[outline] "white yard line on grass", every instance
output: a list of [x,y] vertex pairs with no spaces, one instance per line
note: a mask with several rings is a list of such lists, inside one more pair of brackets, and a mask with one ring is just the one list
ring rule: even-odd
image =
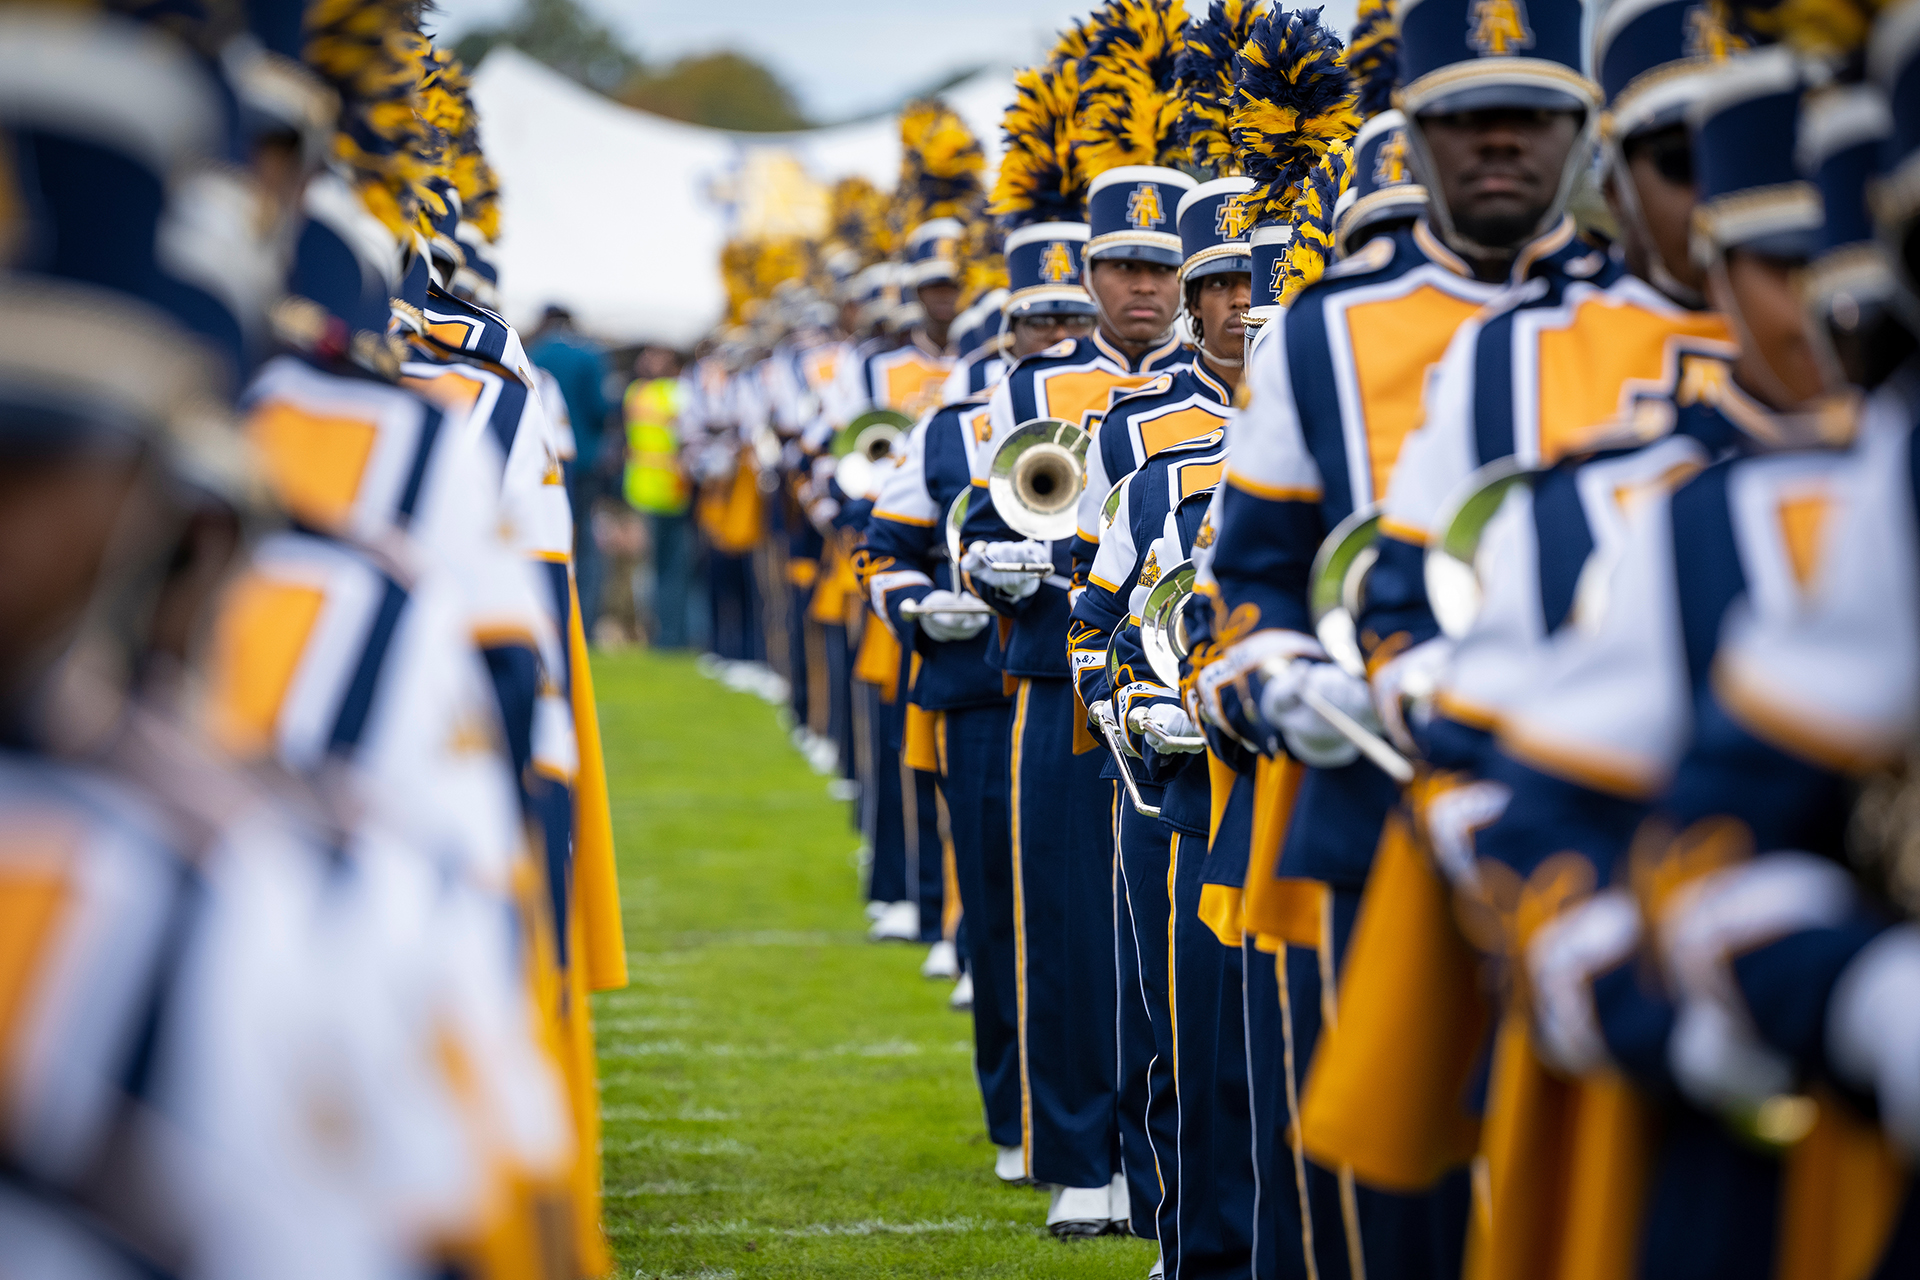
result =
[[729,1122],[738,1118],[736,1114],[705,1108],[685,1108],[672,1112],[651,1111],[642,1107],[616,1106],[602,1108],[602,1121],[617,1122],[666,1123],[671,1122]]
[[671,1056],[698,1056],[745,1059],[779,1058],[800,1061],[816,1061],[835,1057],[902,1058],[933,1054],[963,1054],[971,1052],[971,1045],[963,1040],[931,1045],[895,1039],[874,1043],[847,1043],[816,1049],[797,1049],[780,1046],[734,1044],[723,1042],[693,1044],[677,1039],[652,1041],[635,1041],[605,1045],[600,1052],[601,1060],[610,1063],[623,1059]]
[[612,1154],[643,1152],[703,1156],[738,1156],[752,1154],[751,1148],[735,1140],[724,1138],[689,1140],[645,1135],[604,1144],[603,1151]]
[[621,1229],[621,1234],[685,1237],[748,1235],[792,1238],[851,1237],[889,1235],[919,1235],[1003,1231],[1038,1234],[1042,1228],[1023,1221],[968,1218],[897,1223],[874,1219],[843,1223],[821,1223],[798,1227],[771,1227],[738,1220],[709,1223],[678,1223],[655,1227]]

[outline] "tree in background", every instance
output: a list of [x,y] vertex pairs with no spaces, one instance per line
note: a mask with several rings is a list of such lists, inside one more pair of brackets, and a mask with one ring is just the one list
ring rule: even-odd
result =
[[522,0],[521,9],[505,27],[481,28],[464,35],[455,45],[455,53],[466,66],[473,69],[496,44],[510,44],[574,81],[609,95],[642,70],[641,60],[623,45],[618,36],[587,14],[575,0]]
[[789,131],[811,127],[787,86],[770,70],[748,57],[728,50],[683,58],[662,72],[640,71],[613,96],[628,105],[674,119],[726,129],[765,132]]
[[612,31],[587,13],[576,0],[523,0],[519,11],[506,26],[476,29],[459,38],[454,48],[463,63],[474,68],[495,45],[509,44],[582,85],[634,107],[693,124],[744,131],[781,132],[811,126],[786,85],[768,68],[744,55],[728,50],[686,57],[662,69],[651,68]]

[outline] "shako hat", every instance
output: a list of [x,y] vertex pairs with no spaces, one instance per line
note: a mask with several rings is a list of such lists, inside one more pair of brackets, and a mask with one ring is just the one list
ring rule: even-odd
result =
[[1010,286],[1001,310],[1010,319],[1026,315],[1055,314],[1094,314],[1094,304],[1085,286],[1084,249],[1090,234],[1087,223],[1051,221],[1027,224],[1007,233],[1005,252]]

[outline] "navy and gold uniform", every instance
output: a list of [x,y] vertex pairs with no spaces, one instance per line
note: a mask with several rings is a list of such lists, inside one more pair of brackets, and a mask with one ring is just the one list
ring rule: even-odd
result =
[[[1239,941],[1229,953],[1202,919],[1198,900],[1211,820],[1211,778],[1203,752],[1159,753],[1148,738],[1127,730],[1140,759],[1132,766],[1144,797],[1161,810],[1158,819],[1135,811],[1123,792],[1116,808],[1116,953],[1120,982],[1119,1052],[1122,1155],[1137,1215],[1153,1203],[1163,1266],[1169,1275],[1229,1274],[1245,1265],[1251,1246],[1253,1191],[1244,1056],[1238,1033]],[[1181,736],[1192,736],[1176,691],[1157,683],[1138,644],[1139,610],[1153,585],[1187,558],[1226,460],[1223,431],[1163,449],[1127,478],[1071,623],[1076,682],[1087,706],[1110,699],[1122,724],[1137,711],[1172,710]],[[1107,647],[1119,650],[1120,688],[1109,687]]]
[[[987,544],[1013,542],[1051,560],[1055,571],[1026,579],[1033,589],[1016,599],[990,587],[982,594],[1008,617],[997,633],[992,658],[1015,693],[1010,757],[1012,842],[1015,870],[1024,1144],[1030,1176],[1066,1188],[1086,1210],[1062,1210],[1058,1197],[1051,1216],[1057,1228],[1103,1230],[1132,1211],[1109,1206],[1106,1190],[1118,1177],[1113,1165],[1114,1011],[1112,880],[1113,786],[1101,777],[1103,760],[1088,737],[1077,693],[1068,677],[1068,543],[1020,543],[995,510],[986,484],[994,449],[1020,424],[1044,416],[1080,423],[1107,406],[1112,392],[1141,384],[1186,359],[1178,338],[1169,337],[1136,356],[1121,351],[1103,331],[1018,360],[992,394],[989,407],[991,434],[974,456],[971,498],[962,537],[973,565]],[[1088,263],[1105,254],[1179,265],[1179,238],[1166,230],[1179,194],[1194,185],[1182,173],[1146,165],[1121,165],[1093,180],[1089,197]]]
[[930,732],[940,779],[939,801],[944,813],[964,920],[962,956],[972,977],[975,1067],[991,1139],[1000,1148],[1019,1148],[1021,1140],[1012,876],[1008,807],[1007,735],[1011,706],[998,673],[986,661],[989,636],[984,630],[969,639],[934,640],[900,612],[904,603],[923,601],[932,591],[956,589],[946,555],[944,520],[953,501],[971,488],[971,456],[986,432],[986,397],[972,396],[939,409],[918,424],[908,438],[901,464],[886,479],[867,527],[863,566],[872,602],[909,651],[911,715]]

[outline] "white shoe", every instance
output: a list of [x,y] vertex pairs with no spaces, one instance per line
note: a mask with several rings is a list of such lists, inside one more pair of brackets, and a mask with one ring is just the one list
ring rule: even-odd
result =
[[1150,1269],[1148,1275],[1148,1280],[1164,1280],[1165,1269],[1163,1257],[1156,1257],[1156,1261]]
[[1088,1188],[1054,1187],[1045,1224],[1059,1238],[1093,1237],[1107,1233],[1112,1225],[1110,1213],[1111,1191],[1108,1185]]
[[920,970],[922,978],[954,980],[959,974],[959,965],[956,948],[952,942],[943,939],[932,944]]
[[860,794],[859,784],[854,780],[843,778],[835,778],[828,782],[826,789],[831,800],[849,802],[857,800]]
[[1115,1230],[1131,1235],[1131,1218],[1130,1189],[1124,1173],[1116,1173],[1109,1186],[1109,1197],[1110,1201],[1109,1214]]
[[916,941],[920,935],[920,905],[910,901],[898,901],[886,905],[882,913],[874,922],[868,933],[869,941]]
[[973,985],[972,974],[968,972],[961,975],[948,1001],[950,1010],[958,1012],[970,1012],[973,1006]]
[[996,1147],[995,1176],[1005,1184],[1019,1186],[1032,1184],[1026,1170],[1024,1149],[1018,1146]]
[[810,767],[821,777],[835,777],[840,771],[839,749],[833,739],[809,733],[807,745],[803,749]]
[[705,678],[715,678],[722,670],[722,661],[714,654],[703,652],[696,659],[696,672]]
[[887,908],[888,904],[876,901],[868,901],[863,908],[867,920],[870,924],[877,921]]
[[769,705],[777,707],[784,707],[790,695],[790,686],[788,681],[770,668],[764,666],[760,671],[755,691],[762,700]]

